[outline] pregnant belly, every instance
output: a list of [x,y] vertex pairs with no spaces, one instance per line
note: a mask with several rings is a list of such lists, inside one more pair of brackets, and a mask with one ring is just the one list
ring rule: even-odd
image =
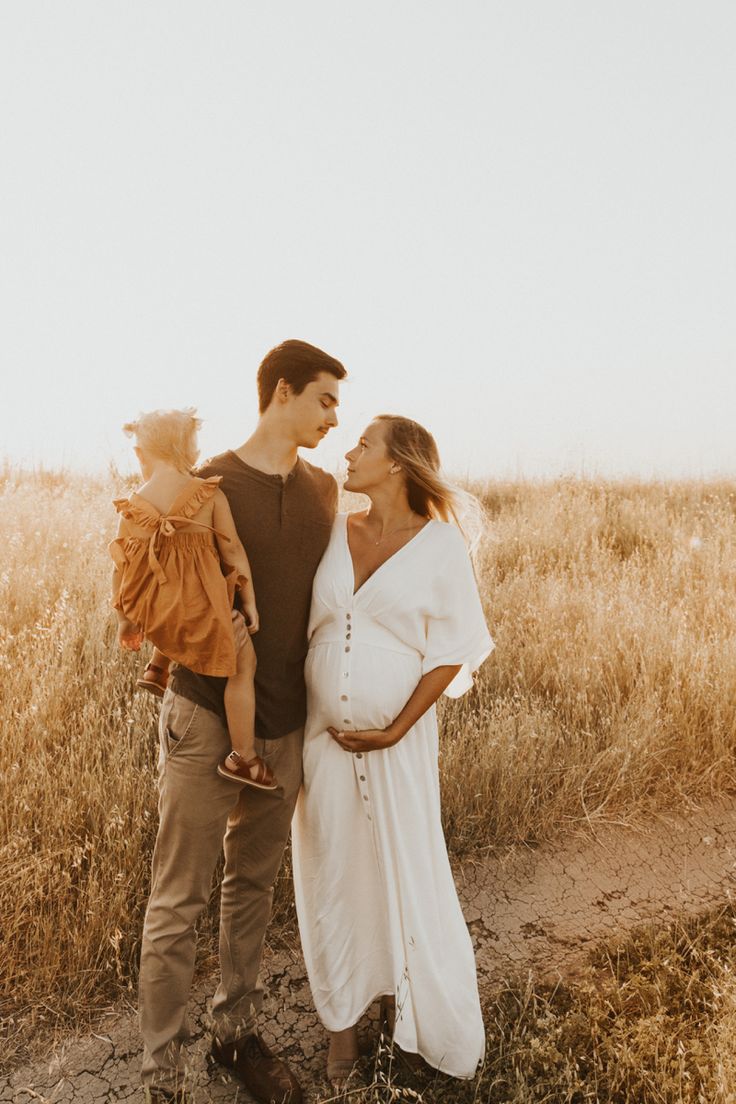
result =
[[349,655],[339,643],[324,643],[309,650],[305,667],[308,698],[308,729],[312,732],[330,727],[359,729],[387,727],[401,710],[421,679],[421,657],[416,653],[407,654],[359,644],[353,646]]

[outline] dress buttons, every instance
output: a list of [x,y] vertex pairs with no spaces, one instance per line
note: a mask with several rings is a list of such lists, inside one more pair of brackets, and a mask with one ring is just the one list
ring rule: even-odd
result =
[[363,798],[364,801],[368,801],[368,796],[366,795],[364,795]]
[[348,701],[348,695],[343,695],[345,694],[341,695],[340,700],[344,702],[347,701]]
[[345,649],[345,653],[350,652],[351,649],[350,646],[346,646]]
[[343,723],[345,724],[349,724],[350,722],[351,721],[347,718],[343,718]]
[[360,777],[360,781],[363,781],[363,783],[366,779],[364,775],[362,775],[358,777]]
[[355,755],[358,759],[362,758],[362,753],[360,752],[356,752]]
[[346,639],[349,640],[351,639],[351,633],[349,632],[347,633],[346,634]]
[[351,614],[349,611],[346,615],[348,621],[352,620],[351,619]]

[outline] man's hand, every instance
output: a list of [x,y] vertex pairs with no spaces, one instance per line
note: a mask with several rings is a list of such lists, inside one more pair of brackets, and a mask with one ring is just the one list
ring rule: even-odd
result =
[[390,747],[398,743],[401,737],[395,734],[390,727],[384,730],[373,729],[350,732],[341,731],[329,726],[328,731],[334,740],[345,750],[349,752],[379,750]]
[[249,634],[252,635],[258,631],[259,625],[259,617],[255,601],[252,597],[242,599],[243,613]]
[[121,646],[124,650],[139,651],[144,638],[143,630],[138,626],[128,620],[119,621],[118,628],[118,639]]
[[234,608],[231,612],[231,620],[232,618],[236,650],[239,651],[245,646],[249,638],[249,629],[242,614]]

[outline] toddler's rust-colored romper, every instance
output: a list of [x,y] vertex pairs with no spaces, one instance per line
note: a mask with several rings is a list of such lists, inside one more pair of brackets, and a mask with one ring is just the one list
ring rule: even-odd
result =
[[177,497],[166,516],[137,492],[112,503],[124,520],[121,535],[109,545],[111,555],[120,572],[120,584],[112,605],[142,629],[146,638],[169,658],[200,674],[230,677],[236,673],[236,650],[231,615],[235,590],[241,580],[235,568],[224,574],[215,540],[215,529],[192,520],[217,490],[222,477],[217,476],[204,479],[194,477]]

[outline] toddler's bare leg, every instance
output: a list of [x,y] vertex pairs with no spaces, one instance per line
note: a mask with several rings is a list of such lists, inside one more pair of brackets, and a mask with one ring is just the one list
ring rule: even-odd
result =
[[225,689],[225,708],[232,747],[232,751],[218,767],[218,774],[239,784],[253,786],[260,789],[275,790],[278,784],[266,760],[255,753],[255,702],[254,679],[257,659],[249,636],[245,645],[238,653],[236,674],[228,679]]
[[237,655],[237,673],[228,679],[224,694],[224,703],[232,746],[244,759],[251,760],[255,754],[254,734],[255,716],[255,702],[254,679],[256,667],[256,657],[252,642],[249,637]]

